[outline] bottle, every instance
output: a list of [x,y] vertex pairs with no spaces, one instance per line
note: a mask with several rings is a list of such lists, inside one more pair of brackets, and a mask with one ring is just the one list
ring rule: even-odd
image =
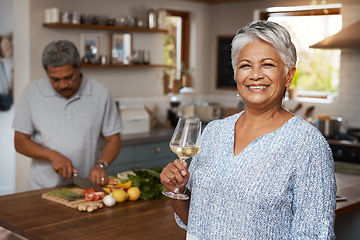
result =
[[160,29],[166,29],[166,19],[167,15],[168,15],[166,10],[160,8],[157,13],[157,27]]
[[148,24],[150,29],[154,29],[157,28],[157,13],[154,9],[150,9],[148,13],[148,18],[149,24]]

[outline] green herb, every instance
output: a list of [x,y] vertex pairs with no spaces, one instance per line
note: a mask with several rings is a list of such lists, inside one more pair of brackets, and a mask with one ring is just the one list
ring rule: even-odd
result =
[[150,200],[154,199],[163,198],[162,191],[167,189],[161,184],[160,179],[160,173],[162,170],[162,168],[155,168],[146,170],[145,169],[139,170],[132,170],[135,174],[135,176],[131,174],[128,174],[129,179],[132,181],[132,186],[137,187],[139,187],[141,194],[140,198],[144,200]]
[[78,199],[84,199],[85,197],[85,195],[80,193],[75,192],[69,189],[64,188],[64,189],[48,192],[48,195],[50,195],[62,198],[69,201],[74,201]]

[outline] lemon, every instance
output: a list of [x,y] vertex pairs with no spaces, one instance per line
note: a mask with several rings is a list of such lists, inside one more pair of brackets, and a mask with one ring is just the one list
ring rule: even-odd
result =
[[127,193],[129,197],[129,200],[135,201],[135,200],[139,199],[141,193],[139,188],[137,187],[132,187],[128,189]]
[[128,199],[128,195],[125,191],[120,189],[115,189],[117,190],[113,190],[112,193],[111,193],[118,203],[126,201]]

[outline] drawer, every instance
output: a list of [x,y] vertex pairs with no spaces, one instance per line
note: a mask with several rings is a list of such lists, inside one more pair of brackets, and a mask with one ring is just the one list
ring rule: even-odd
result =
[[151,144],[147,144],[135,146],[135,161],[138,162],[150,160],[155,159],[165,158],[169,158],[169,161],[177,156],[170,150],[169,146],[169,142],[165,141],[167,142],[160,142]]

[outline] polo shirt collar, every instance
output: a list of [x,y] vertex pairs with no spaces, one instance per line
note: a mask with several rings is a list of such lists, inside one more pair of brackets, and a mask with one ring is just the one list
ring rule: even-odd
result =
[[[91,95],[91,85],[89,82],[88,78],[84,76],[81,73],[82,78],[82,82],[80,87],[78,91],[69,99],[71,99],[82,96],[87,96]],[[46,78],[44,82],[43,86],[40,87],[41,92],[42,92],[45,97],[53,97],[57,96],[62,97],[62,95],[61,95],[54,90],[50,81],[49,78]]]

